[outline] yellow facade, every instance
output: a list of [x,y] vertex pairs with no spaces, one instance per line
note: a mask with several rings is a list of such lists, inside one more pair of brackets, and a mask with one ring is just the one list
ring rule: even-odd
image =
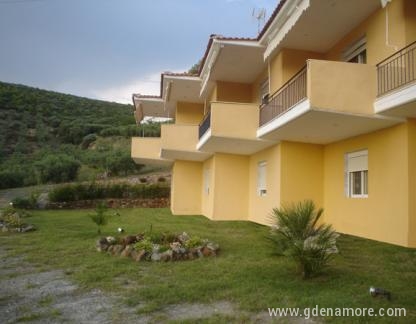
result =
[[176,124],[197,125],[198,125],[204,114],[204,106],[203,104],[199,104],[184,102],[178,102],[176,108]]
[[[408,132],[409,124],[403,124],[388,129],[360,136],[326,146],[324,150],[324,195],[325,221],[332,224],[338,231],[346,233],[406,246],[409,244],[408,230],[409,226],[409,166]],[[368,149],[368,198],[350,198],[345,195],[345,153]]]
[[[231,75],[225,80],[210,79],[210,73],[201,76],[201,88],[208,85],[198,103],[176,102],[176,125],[163,125],[161,139],[133,139],[132,156],[138,161],[163,159],[164,155],[173,162],[171,207],[172,213],[180,215],[201,214],[213,220],[246,220],[267,225],[272,224],[271,213],[273,208],[307,199],[313,200],[317,206],[324,208],[324,221],[332,225],[339,232],[410,247],[416,247],[416,100],[407,91],[404,95],[399,92],[416,84],[416,79],[383,94],[393,107],[400,107],[399,113],[393,113],[384,107],[383,114],[375,112],[376,102],[379,98],[377,64],[416,40],[416,0],[393,0],[384,8],[380,7],[318,52],[303,49],[298,35],[291,40],[291,28],[285,36],[286,43],[272,51],[255,73],[247,65],[240,68],[250,70],[250,83],[233,80]],[[351,173],[348,169],[348,156],[364,149],[367,153],[367,194],[351,195]],[[262,137],[259,132],[264,125],[260,125],[260,110],[265,107],[274,115],[267,122],[282,131],[280,137]],[[365,45],[366,56],[361,63],[346,63],[346,51],[359,40]],[[289,89],[285,88],[303,67],[306,67],[305,83]],[[323,136],[309,136],[317,126],[327,127],[328,133]],[[239,55],[239,59],[253,56],[253,48]],[[221,64],[221,60],[205,63],[210,69]],[[297,96],[298,100],[281,110],[286,102]],[[284,95],[278,100],[272,96],[276,91]],[[228,50],[225,42],[218,55]],[[403,71],[407,66],[403,64],[394,71]],[[294,49],[286,46],[298,42]],[[406,96],[404,104],[399,102],[401,97]],[[269,46],[266,36],[263,47]],[[270,97],[263,97],[266,89]],[[234,48],[238,41],[232,39]],[[319,5],[317,0],[310,5]]]
[[[249,207],[248,220],[261,224],[270,225],[272,221],[270,215],[273,208],[280,206],[281,188],[281,182],[277,180],[280,179],[281,173],[280,160],[281,162],[280,145],[277,145],[257,153],[250,156],[249,163]],[[263,162],[266,162],[266,177],[267,195],[260,196],[257,189],[258,175],[258,165]]]
[[172,171],[171,190],[171,210],[173,214],[184,215],[192,215],[201,214],[201,205],[202,201],[201,197],[202,177],[202,163],[198,162],[184,161],[175,161]]

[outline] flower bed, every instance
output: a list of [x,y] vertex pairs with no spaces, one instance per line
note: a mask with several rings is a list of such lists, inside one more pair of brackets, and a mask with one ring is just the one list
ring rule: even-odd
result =
[[97,252],[106,252],[112,255],[116,255],[131,258],[135,261],[170,261],[191,260],[203,257],[217,256],[219,249],[219,245],[206,239],[202,239],[196,236],[190,236],[184,232],[182,234],[164,233],[152,233],[148,234],[144,233],[117,238],[110,236],[99,239],[96,243]]

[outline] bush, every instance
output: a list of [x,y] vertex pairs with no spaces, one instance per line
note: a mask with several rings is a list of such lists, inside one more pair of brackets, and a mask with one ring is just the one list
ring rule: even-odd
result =
[[23,186],[24,184],[25,175],[23,174],[24,173],[7,170],[0,172],[0,189],[12,188],[17,187]]
[[336,245],[337,234],[330,225],[322,224],[318,225],[318,222],[323,212],[323,208],[316,211],[314,203],[309,200],[286,207],[278,208],[273,209],[273,216],[276,226],[272,231],[272,239],[276,244],[278,254],[284,255],[290,257],[296,261],[302,274],[303,278],[307,278],[321,271],[334,254],[338,252]]
[[33,194],[28,198],[21,197],[17,197],[12,200],[13,207],[23,209],[33,209],[37,208],[37,195]]
[[54,182],[56,183],[70,181],[74,180],[76,178],[80,163],[71,156],[64,154],[59,154],[55,155],[47,155],[43,157],[40,161],[35,162],[35,167],[38,173],[40,182],[44,183],[49,182]]

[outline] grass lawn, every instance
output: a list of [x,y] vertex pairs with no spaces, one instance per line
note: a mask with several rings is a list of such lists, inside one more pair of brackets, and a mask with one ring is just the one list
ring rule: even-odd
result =
[[[218,301],[229,301],[241,310],[241,314],[267,312],[268,307],[347,307],[370,307],[377,308],[404,307],[407,311],[407,318],[372,318],[382,323],[416,323],[416,251],[391,245],[344,235],[339,238],[338,244],[340,252],[321,276],[305,281],[296,274],[294,264],[285,258],[273,255],[273,245],[267,240],[268,228],[248,222],[214,222],[200,216],[172,216],[167,209],[122,209],[120,218],[113,217],[102,229],[103,236],[114,235],[117,227],[122,226],[129,235],[149,230],[151,223],[154,231],[188,232],[220,243],[221,251],[218,257],[181,262],[165,263],[137,262],[96,252],[94,243],[98,237],[95,224],[86,216],[89,212],[84,210],[68,211],[35,211],[28,222],[38,225],[38,231],[21,235],[0,234],[0,243],[6,245],[16,254],[23,254],[31,261],[45,269],[56,268],[65,269],[72,279],[86,289],[97,288],[116,293],[124,297],[127,304],[134,307],[141,313],[152,312],[172,304],[191,303],[212,303]],[[371,298],[368,292],[370,286],[382,287],[391,291],[393,295],[391,302],[381,298]],[[342,322],[369,322],[371,318],[334,318],[320,320]],[[231,320],[245,322],[242,315]]]

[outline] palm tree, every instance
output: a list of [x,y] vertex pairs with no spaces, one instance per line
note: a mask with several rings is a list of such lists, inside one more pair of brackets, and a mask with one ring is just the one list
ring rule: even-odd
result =
[[316,210],[315,205],[310,199],[296,204],[273,209],[272,217],[276,225],[272,230],[271,238],[275,242],[278,254],[288,256],[296,261],[302,274],[303,278],[307,278],[319,272],[327,263],[334,254],[338,252],[336,244],[336,240],[339,235],[332,229],[331,225],[327,225],[319,222],[323,213],[323,209]]

